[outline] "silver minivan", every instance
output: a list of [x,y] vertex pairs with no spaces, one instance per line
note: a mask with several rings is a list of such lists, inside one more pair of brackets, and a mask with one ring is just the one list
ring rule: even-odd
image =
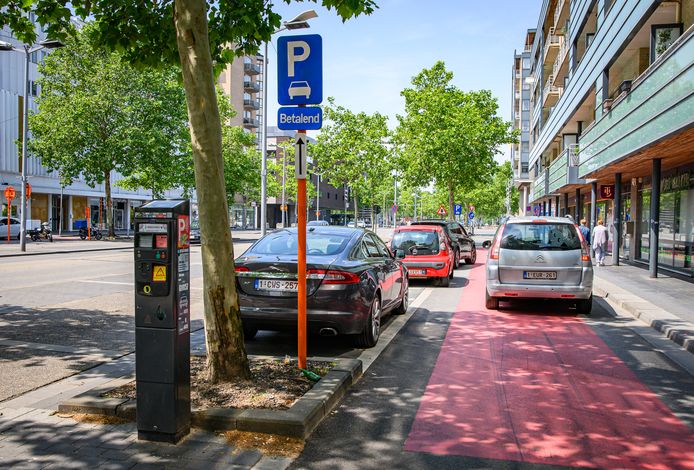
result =
[[575,303],[579,313],[589,314],[592,308],[593,269],[589,249],[578,228],[570,218],[550,217],[510,217],[498,229],[491,245],[486,266],[486,308],[491,309],[498,309],[500,300],[509,300],[519,298],[537,298],[560,299]]

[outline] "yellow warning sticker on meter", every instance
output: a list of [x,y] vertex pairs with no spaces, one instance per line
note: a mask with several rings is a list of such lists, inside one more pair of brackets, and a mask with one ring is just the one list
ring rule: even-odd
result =
[[159,266],[155,265],[153,271],[153,276],[152,280],[155,282],[165,282],[167,279],[166,266]]

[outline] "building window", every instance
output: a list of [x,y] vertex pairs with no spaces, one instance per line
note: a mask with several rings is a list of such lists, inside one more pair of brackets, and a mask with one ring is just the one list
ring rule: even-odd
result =
[[523,90],[529,90],[530,88],[530,84],[524,81],[522,86]]
[[528,132],[529,130],[529,122],[525,121],[526,122],[522,122],[522,131],[524,132]]
[[29,88],[31,96],[35,97],[38,96],[39,88],[38,84],[34,81],[30,81],[29,84]]
[[523,100],[522,103],[522,111],[529,111],[529,100]]
[[527,142],[522,142],[521,147],[522,152],[526,153],[529,152],[529,143]]
[[681,36],[683,29],[682,23],[678,23],[676,24],[671,24],[651,25],[650,57],[652,63],[656,60]]
[[523,69],[529,69],[530,67],[530,59],[528,58],[524,58],[522,64]]

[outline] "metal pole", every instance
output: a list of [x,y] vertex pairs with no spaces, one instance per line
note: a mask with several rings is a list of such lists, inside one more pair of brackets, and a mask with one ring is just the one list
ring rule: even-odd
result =
[[317,186],[316,207],[316,220],[320,220],[320,182],[321,176],[320,174],[316,174],[317,178]]
[[26,191],[27,177],[26,173],[27,151],[28,125],[29,66],[30,57],[29,46],[25,46],[25,61],[24,84],[23,114],[22,157],[21,179],[20,222],[20,251],[26,252]]
[[661,159],[653,159],[652,164],[651,193],[650,208],[650,223],[649,246],[649,274],[651,278],[657,278],[658,274],[659,223],[660,201],[661,163]]
[[263,97],[262,110],[263,120],[261,128],[261,210],[261,236],[266,236],[267,210],[267,135],[267,76],[268,54],[268,43],[267,40],[264,44],[263,69]]
[[618,266],[619,264],[621,237],[621,184],[621,173],[615,173],[615,184],[614,207],[614,227],[613,252],[612,256],[613,262],[613,266]]
[[413,198],[414,200],[414,217],[413,217],[416,222],[417,218],[416,219],[417,212],[417,196],[415,193]]
[[597,193],[597,182],[593,182],[591,185],[591,202],[590,217],[589,226],[592,230],[595,225],[596,225],[597,221],[597,209],[596,205]]
[[288,213],[286,205],[286,181],[287,159],[287,150],[285,147],[283,150],[283,164],[282,187],[282,221],[283,227],[287,227],[287,217]]
[[578,225],[579,224],[582,217],[581,196],[581,190],[580,188],[576,188],[575,193],[576,202],[575,203],[575,221]]
[[394,227],[397,227],[397,180],[398,179],[394,178],[394,208],[393,215]]

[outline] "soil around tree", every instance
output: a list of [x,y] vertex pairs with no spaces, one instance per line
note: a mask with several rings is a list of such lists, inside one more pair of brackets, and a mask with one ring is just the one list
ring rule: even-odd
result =
[[[191,409],[229,408],[244,409],[288,409],[313,386],[314,382],[310,380],[298,369],[296,361],[269,359],[249,359],[252,379],[233,382],[210,383],[207,379],[206,356],[191,356]],[[100,396],[111,398],[125,398],[136,399],[136,389],[135,380],[122,386],[104,393]],[[333,367],[334,363],[314,361],[307,361],[307,369],[322,377]]]

